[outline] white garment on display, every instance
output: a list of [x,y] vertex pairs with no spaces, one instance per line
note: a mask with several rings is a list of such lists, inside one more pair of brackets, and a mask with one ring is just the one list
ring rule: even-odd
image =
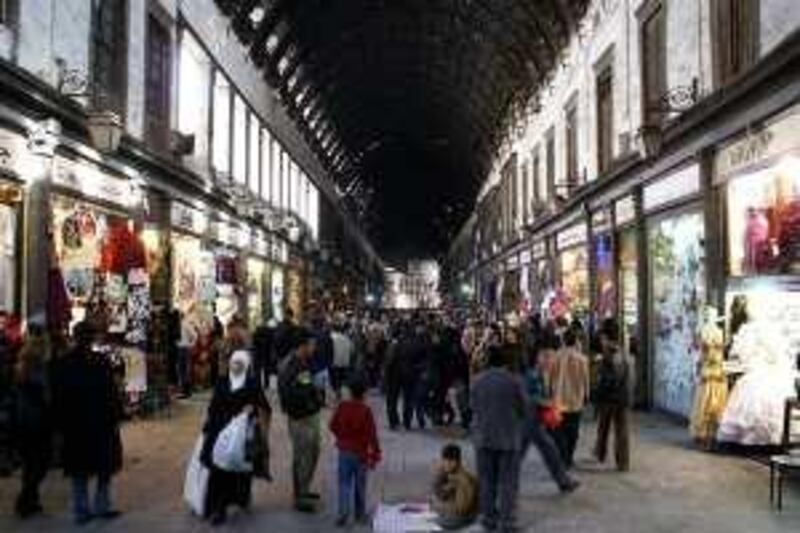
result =
[[785,399],[795,396],[794,381],[796,374],[791,365],[791,348],[785,338],[767,321],[759,320],[744,325],[734,340],[731,355],[741,360],[746,371],[734,387],[721,420],[717,436],[718,441],[746,445],[779,445],[782,439]]

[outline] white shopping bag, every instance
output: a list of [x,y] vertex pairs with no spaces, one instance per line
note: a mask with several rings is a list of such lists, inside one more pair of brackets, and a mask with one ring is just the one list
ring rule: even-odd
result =
[[185,477],[183,493],[184,500],[195,514],[202,517],[205,510],[205,503],[208,485],[209,471],[202,463],[200,459],[204,441],[202,433],[198,438],[187,466]]
[[247,457],[247,442],[252,434],[252,426],[251,419],[248,413],[241,413],[232,419],[228,424],[219,434],[213,448],[212,459],[214,465],[224,471],[231,472],[252,472],[253,464]]

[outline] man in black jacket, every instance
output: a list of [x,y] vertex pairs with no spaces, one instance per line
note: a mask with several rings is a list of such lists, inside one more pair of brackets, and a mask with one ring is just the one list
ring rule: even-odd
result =
[[[111,507],[110,489],[111,477],[122,468],[122,447],[119,430],[122,408],[110,365],[107,361],[91,350],[95,332],[88,322],[81,322],[74,328],[75,346],[64,359],[54,366],[53,377],[53,392],[56,423],[63,437],[62,457],[65,474],[72,479],[73,495],[73,509],[76,523],[81,525],[94,518],[113,519],[120,514]],[[90,508],[88,484],[91,477],[96,477],[97,483],[94,509]]]
[[310,362],[315,350],[313,334],[305,329],[298,329],[296,335],[296,348],[280,363],[278,378],[279,397],[281,406],[288,418],[288,428],[293,451],[292,466],[295,509],[301,512],[315,512],[314,502],[319,499],[319,494],[311,492],[310,488],[318,462],[320,451],[320,412],[323,402],[319,389],[314,385],[310,367]]

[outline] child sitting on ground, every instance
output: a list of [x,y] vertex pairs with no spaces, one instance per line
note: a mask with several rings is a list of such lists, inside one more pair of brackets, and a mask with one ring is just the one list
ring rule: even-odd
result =
[[330,428],[336,439],[336,446],[339,452],[338,463],[338,517],[336,521],[336,527],[344,527],[349,519],[351,504],[355,503],[355,520],[363,525],[368,519],[366,510],[367,470],[372,468],[380,461],[381,452],[373,415],[369,406],[364,401],[365,388],[364,380],[355,376],[349,383],[350,399],[340,402],[330,422]]
[[478,482],[475,476],[462,466],[461,449],[457,444],[448,444],[442,449],[441,460],[438,466],[433,486],[433,497],[432,508],[438,514],[437,521],[438,525],[444,529],[459,529],[470,525],[475,519],[478,513]]

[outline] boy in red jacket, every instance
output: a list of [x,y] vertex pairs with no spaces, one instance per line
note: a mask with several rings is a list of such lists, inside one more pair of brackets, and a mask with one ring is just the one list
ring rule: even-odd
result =
[[365,386],[361,379],[353,378],[349,385],[351,399],[340,402],[330,423],[330,430],[335,435],[337,447],[339,451],[338,468],[338,517],[336,521],[337,528],[345,526],[349,518],[351,502],[355,500],[355,520],[360,523],[365,523],[367,519],[366,508],[367,470],[372,468],[380,461],[381,455],[374,418],[370,407],[364,402]]

